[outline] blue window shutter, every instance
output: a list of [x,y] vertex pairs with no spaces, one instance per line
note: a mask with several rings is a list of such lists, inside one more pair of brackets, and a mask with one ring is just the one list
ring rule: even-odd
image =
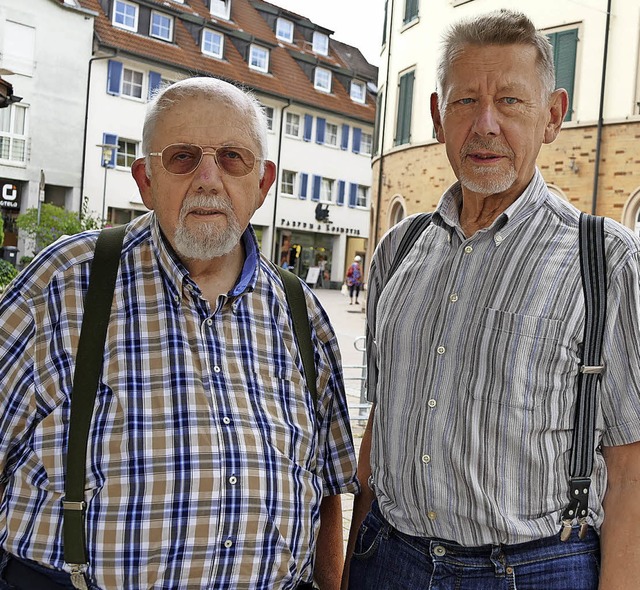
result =
[[320,144],[324,144],[325,140],[325,135],[326,119],[318,117],[316,120],[316,143]]
[[[118,136],[113,134],[103,133],[103,144],[107,144],[116,145],[118,144]],[[111,160],[106,166],[108,168],[115,168],[116,162],[117,148],[112,151]],[[101,162],[102,166],[102,150],[100,154]]]
[[320,193],[321,181],[322,177],[314,175],[313,178],[313,185],[312,190],[313,190],[311,199],[315,201],[319,201],[320,199]]
[[304,173],[301,174],[300,191],[300,199],[306,199],[307,197],[308,174]]
[[352,149],[353,153],[359,154],[361,150],[361,143],[362,129],[354,127],[353,130],[353,144]]
[[350,182],[349,203],[349,207],[354,208],[356,207],[357,195],[357,184],[351,183]]
[[304,132],[303,139],[306,141],[311,141],[312,135],[312,128],[313,118],[311,115],[305,114],[304,121]]
[[342,150],[346,150],[348,149],[349,139],[349,125],[343,123],[342,127],[341,148]]
[[108,60],[108,67],[107,93],[116,96],[120,95],[121,89],[121,83],[123,68],[123,63],[113,60]]
[[344,205],[345,191],[345,185],[346,185],[345,181],[339,179],[338,184],[338,189],[337,202],[336,200],[337,205]]
[[151,100],[154,94],[160,86],[161,82],[161,74],[156,72],[150,71],[149,74],[149,82],[148,95],[148,99]]

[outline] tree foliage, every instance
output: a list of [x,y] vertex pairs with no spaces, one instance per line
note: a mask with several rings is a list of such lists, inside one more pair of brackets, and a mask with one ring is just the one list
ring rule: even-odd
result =
[[5,288],[18,273],[15,267],[9,262],[5,260],[0,260],[0,292],[2,292]]

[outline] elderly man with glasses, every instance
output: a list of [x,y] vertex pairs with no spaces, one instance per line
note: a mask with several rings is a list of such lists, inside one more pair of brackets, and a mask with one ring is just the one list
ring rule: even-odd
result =
[[192,78],[166,87],[151,101],[143,129],[143,156],[132,165],[132,172],[149,212],[126,227],[89,438],[84,499],[87,561],[80,584],[65,561],[62,524],[70,398],[83,305],[97,234],[91,231],[65,239],[45,250],[17,279],[0,301],[0,460],[5,491],[0,524],[0,588],[60,588],[127,589],[311,589],[314,579],[323,589],[338,589],[342,566],[341,493],[356,491],[355,464],[337,342],[328,318],[309,289],[304,286],[315,365],[317,397],[311,396],[283,285],[276,268],[261,255],[249,221],[276,178],[276,168],[266,155],[266,119],[256,99],[230,84],[210,78]]

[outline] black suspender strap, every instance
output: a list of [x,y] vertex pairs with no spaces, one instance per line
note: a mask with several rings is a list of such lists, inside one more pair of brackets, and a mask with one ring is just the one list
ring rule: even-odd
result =
[[275,266],[283,282],[286,297],[291,313],[294,332],[298,345],[304,370],[307,387],[311,394],[314,404],[314,408],[317,414],[317,398],[315,360],[307,307],[303,289],[299,278],[291,272]]
[[409,222],[409,225],[402,238],[395,253],[392,263],[389,268],[384,279],[386,284],[398,268],[419,237],[431,222],[432,213],[424,213],[417,216]]
[[126,226],[121,226],[104,230],[99,234],[91,267],[89,284],[84,303],[84,311],[74,371],[66,464],[66,477],[63,522],[64,560],[72,569],[71,580],[76,588],[87,588],[83,573],[88,563],[84,525],[86,504],[84,495],[86,458],[89,432],[101,370],[103,365],[105,339],[108,326],[115,284]]
[[597,387],[604,367],[601,362],[601,353],[606,311],[606,265],[604,231],[604,218],[585,214],[580,215],[579,239],[580,263],[585,304],[585,319],[582,361],[578,378],[578,392],[570,462],[570,496],[569,503],[562,515],[562,540],[567,540],[571,533],[572,524],[576,519],[580,525],[580,538],[586,534],[588,510],[588,501],[595,450],[595,429],[597,410]]

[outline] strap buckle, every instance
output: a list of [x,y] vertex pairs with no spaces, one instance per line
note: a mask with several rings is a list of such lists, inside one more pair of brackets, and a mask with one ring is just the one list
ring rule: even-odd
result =
[[66,511],[66,509],[76,511],[83,511],[86,507],[86,503],[83,501],[67,501],[63,500],[63,507]]
[[583,365],[579,367],[582,374],[599,374],[603,372],[604,370],[604,365],[595,365],[593,366]]
[[589,490],[591,482],[591,478],[570,478],[570,500],[562,515],[562,523],[563,529],[561,535],[561,540],[565,541],[569,539],[571,532],[572,524],[577,521],[580,525],[580,538],[583,539],[586,531],[586,519],[588,515],[588,508]]

